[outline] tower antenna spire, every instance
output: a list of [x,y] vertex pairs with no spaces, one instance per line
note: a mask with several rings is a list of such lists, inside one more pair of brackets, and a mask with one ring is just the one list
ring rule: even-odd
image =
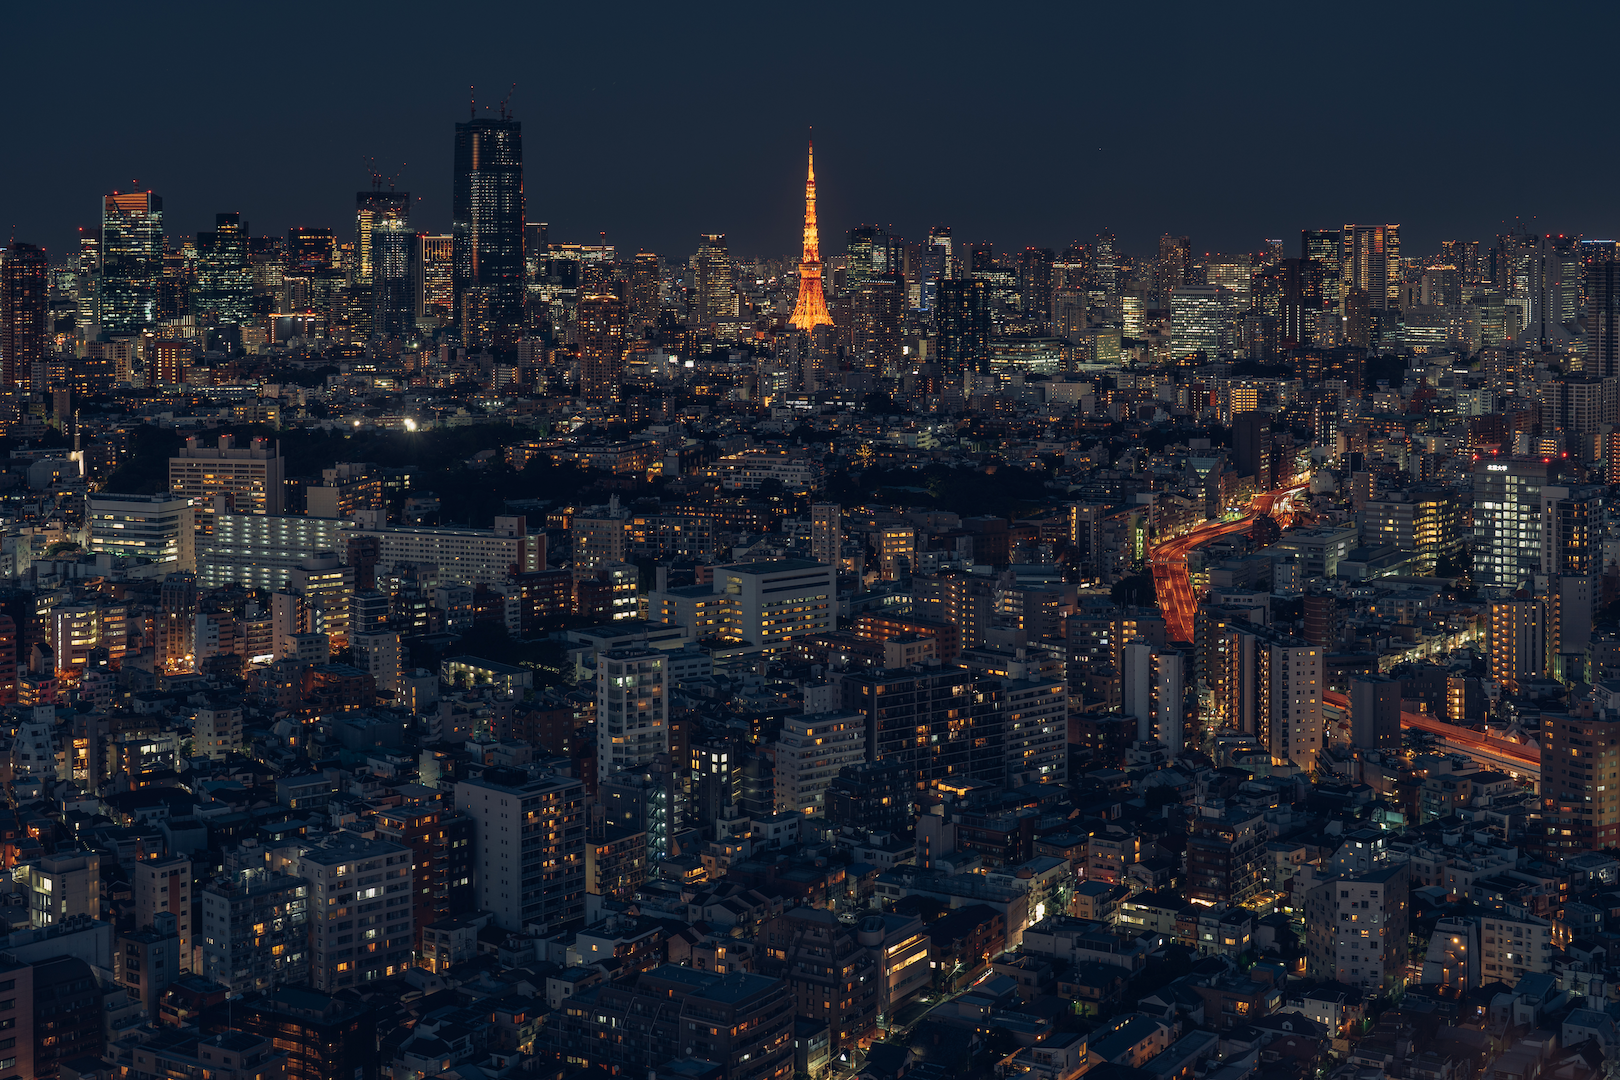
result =
[[801,331],[812,332],[817,326],[830,325],[834,322],[828,310],[823,290],[816,206],[816,193],[813,154],[813,127],[808,141],[803,234],[803,251],[799,269],[799,295],[789,323]]

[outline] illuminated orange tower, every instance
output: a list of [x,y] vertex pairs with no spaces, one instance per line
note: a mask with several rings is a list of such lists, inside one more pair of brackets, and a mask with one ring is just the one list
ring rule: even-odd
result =
[[818,326],[832,325],[833,320],[829,313],[822,286],[816,206],[816,200],[812,142],[809,149],[808,169],[806,184],[803,253],[799,268],[799,294],[790,322],[796,328],[808,332]]

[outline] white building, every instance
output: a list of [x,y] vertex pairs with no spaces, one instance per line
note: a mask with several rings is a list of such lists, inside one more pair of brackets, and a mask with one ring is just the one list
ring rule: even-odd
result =
[[865,760],[866,740],[864,715],[858,712],[837,711],[786,717],[776,743],[775,758],[775,808],[777,812],[797,811],[809,815],[820,814],[824,804],[824,793],[844,766],[857,764]]
[[378,566],[391,567],[399,563],[427,563],[436,566],[440,583],[458,582],[474,585],[492,585],[505,582],[513,571],[530,572],[543,569],[545,561],[544,538],[528,536],[524,517],[496,517],[492,530],[410,527],[360,528],[350,535],[376,538],[379,544]]
[[399,690],[403,673],[403,654],[399,633],[392,631],[373,631],[351,635],[352,665],[372,675],[376,682],[378,694],[393,699]]
[[265,439],[254,439],[249,447],[236,447],[232,436],[219,437],[217,447],[204,446],[197,437],[189,438],[185,447],[169,460],[169,489],[171,497],[189,499],[197,510],[198,532],[211,533],[213,517],[217,509],[215,496],[227,495],[231,507],[238,512],[262,515],[280,515],[284,510],[284,464],[278,448],[272,449]]
[[310,952],[309,981],[314,988],[327,993],[402,973],[411,965],[414,942],[412,880],[413,855],[408,847],[386,841],[364,839],[357,834],[341,833],[325,845],[303,853],[298,860],[298,875],[309,883]]
[[196,572],[197,566],[195,536],[195,512],[191,499],[166,495],[148,495],[94,493],[87,495],[86,518],[89,535],[89,550],[94,553],[147,559],[157,563],[172,564],[168,570]]
[[1481,919],[1480,945],[1482,960],[1482,977],[1485,982],[1499,981],[1512,985],[1525,974],[1551,972],[1553,959],[1552,926],[1548,921],[1528,914],[1513,916],[1503,910],[1485,913]]
[[792,638],[835,629],[836,582],[833,567],[805,560],[788,559],[765,562],[727,565],[714,569],[714,591],[728,599],[721,635],[768,649],[784,647]]
[[585,788],[579,779],[548,774],[533,775],[518,769],[487,768],[479,777],[458,781],[455,791],[455,809],[475,820],[476,907],[492,913],[497,926],[513,932],[532,925],[549,928],[585,915]]
[[323,550],[346,554],[346,537],[351,521],[299,516],[270,516],[218,511],[213,514],[213,535],[198,538],[198,584],[203,589],[219,588],[234,584],[273,591],[286,587],[294,570],[298,569],[305,558]]
[[669,653],[644,647],[605,651],[599,655],[597,665],[597,701],[598,777],[605,780],[622,770],[650,763],[655,755],[669,752]]
[[1031,783],[1064,783],[1067,778],[1067,685],[1064,679],[1002,680],[1000,707],[1004,717],[1003,730],[1005,753],[1006,783],[1010,787]]
[[1148,644],[1133,642],[1125,646],[1122,654],[1123,666],[1121,689],[1124,714],[1136,719],[1136,741],[1143,742],[1156,739],[1169,755],[1177,756],[1184,750],[1186,673],[1184,655],[1178,651],[1164,649]]

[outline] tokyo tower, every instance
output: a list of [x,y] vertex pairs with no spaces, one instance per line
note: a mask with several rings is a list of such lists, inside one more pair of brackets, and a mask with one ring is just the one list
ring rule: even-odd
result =
[[832,325],[833,320],[829,313],[823,292],[816,211],[816,200],[812,142],[809,149],[805,202],[803,253],[799,268],[799,293],[790,323],[799,330],[809,332],[818,326]]

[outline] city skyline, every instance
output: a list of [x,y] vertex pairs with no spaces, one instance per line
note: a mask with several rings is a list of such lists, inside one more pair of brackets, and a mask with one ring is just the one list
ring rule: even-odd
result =
[[[1492,48],[1488,14],[1456,19],[1444,11],[1402,12],[1384,49],[1358,63],[1360,94],[1336,111],[1272,87],[1310,78],[1302,61],[1332,40],[1332,26],[1282,17],[1283,8],[1261,4],[1228,21],[1190,6],[1173,8],[1140,43],[1124,12],[1046,12],[1043,33],[1023,34],[1012,20],[976,27],[983,41],[958,36],[952,7],[920,20],[900,11],[869,14],[862,24],[869,39],[897,42],[899,68],[888,108],[875,107],[867,81],[827,75],[810,94],[789,94],[778,73],[845,51],[837,9],[795,33],[769,69],[673,68],[669,59],[698,49],[743,57],[752,44],[747,27],[650,13],[610,32],[588,12],[560,13],[542,64],[522,48],[539,27],[521,15],[474,59],[436,66],[323,71],[322,89],[268,95],[229,83],[197,94],[190,65],[158,65],[140,84],[150,121],[104,105],[122,82],[93,61],[84,77],[62,78],[49,53],[20,55],[9,71],[13,141],[36,148],[39,165],[0,178],[16,237],[63,255],[105,192],[136,187],[163,195],[175,236],[206,230],[217,213],[236,211],[267,235],[298,225],[339,227],[347,200],[374,168],[413,193],[412,219],[429,232],[450,231],[452,165],[441,133],[468,114],[468,85],[475,86],[479,116],[494,115],[503,99],[549,146],[529,167],[529,218],[550,222],[554,235],[587,242],[603,232],[622,249],[689,254],[699,233],[725,232],[744,257],[790,257],[796,249],[793,180],[806,126],[816,124],[822,151],[824,239],[870,220],[919,237],[934,223],[1004,247],[1053,246],[1112,229],[1126,251],[1148,253],[1160,232],[1192,235],[1197,251],[1250,250],[1261,238],[1366,219],[1405,223],[1415,252],[1454,236],[1484,239],[1520,220],[1540,231],[1620,236],[1620,214],[1585,177],[1611,163],[1614,152],[1592,143],[1577,168],[1546,167],[1533,154],[1502,149],[1503,133],[1539,131],[1534,97],[1510,94],[1473,109],[1462,65],[1440,72],[1424,43],[1444,42],[1449,56],[1470,57]],[[716,96],[731,109],[714,133],[676,121],[658,102],[668,92]],[[125,44],[180,51],[202,47],[201,27],[184,21],[171,28],[132,26]],[[411,49],[422,8],[406,8],[398,26],[364,29],[382,55]],[[1530,20],[1516,27],[1519,49],[1557,48],[1559,27]],[[1600,93],[1593,65],[1570,65],[1567,101]],[[47,38],[66,29],[53,15],[33,11],[22,16],[21,37]],[[226,11],[209,24],[209,36],[245,38],[253,29],[244,16]],[[616,46],[609,60],[565,47],[596,32]],[[324,12],[327,34],[359,34],[360,16]],[[974,75],[971,47],[1016,60]],[[51,117],[74,115],[75,138],[54,137]],[[1075,59],[1063,43],[1115,41]],[[1594,8],[1589,27],[1601,30],[1614,13]],[[82,59],[116,56],[112,46],[90,46]],[[1426,108],[1411,105],[1412,85],[1429,90]]]

